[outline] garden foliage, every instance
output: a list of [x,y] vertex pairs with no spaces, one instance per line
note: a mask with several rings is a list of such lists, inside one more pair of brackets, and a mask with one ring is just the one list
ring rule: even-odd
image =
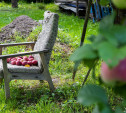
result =
[[[96,66],[98,61],[105,62],[110,69],[110,70],[119,65],[120,61],[121,61],[126,58],[126,27],[125,23],[126,19],[124,16],[120,21],[121,22],[116,23],[116,18],[118,17],[118,13],[114,10],[113,14],[105,17],[104,18],[100,23],[98,32],[99,31],[98,35],[93,35],[88,38],[89,39],[91,43],[89,44],[84,44],[82,47],[78,48],[70,58],[70,59],[74,61],[74,62],[83,61],[84,65],[89,67],[95,69]],[[78,97],[78,101],[83,104],[83,105],[88,106],[95,104],[95,109],[94,107],[93,113],[120,113],[124,112],[124,103],[119,106],[114,109],[116,110],[112,110],[108,102],[108,101],[105,90],[101,87],[96,85],[91,85],[91,84],[83,87],[80,91]],[[125,80],[121,81],[117,79],[114,83],[110,83],[112,88],[115,93],[120,95],[123,99],[125,102],[126,97],[126,93],[125,89],[126,85]],[[105,4],[110,1],[106,0],[101,0],[101,3],[105,5]],[[108,72],[110,76],[113,74],[111,73],[113,72],[109,71],[105,73],[107,74]],[[113,6],[117,8],[119,7],[117,6]],[[119,9],[117,10],[121,12],[121,10]],[[126,68],[126,66],[121,67],[124,68]],[[124,75],[125,75],[126,78],[126,72]],[[120,72],[120,74],[124,74],[122,73]],[[115,0],[118,1],[120,0]],[[125,8],[126,10],[126,5]],[[115,76],[116,78],[116,73]]]

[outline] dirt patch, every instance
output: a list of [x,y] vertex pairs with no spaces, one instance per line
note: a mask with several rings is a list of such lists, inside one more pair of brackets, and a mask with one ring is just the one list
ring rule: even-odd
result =
[[33,29],[38,25],[39,25],[39,23],[29,17],[25,15],[24,15],[17,17],[14,21],[1,29],[0,34],[0,42],[6,42],[4,41],[9,42],[14,39],[15,33],[23,37],[24,38],[28,36],[30,32],[32,32]]
[[53,49],[55,52],[55,53],[59,52],[58,53],[60,52],[61,54],[62,59],[63,58],[67,58],[71,55],[73,51],[72,47],[64,43],[63,43],[56,41],[56,42]]

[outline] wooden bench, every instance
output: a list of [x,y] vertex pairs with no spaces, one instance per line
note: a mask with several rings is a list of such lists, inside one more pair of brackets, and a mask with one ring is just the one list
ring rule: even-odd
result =
[[[5,88],[5,93],[6,99],[10,98],[10,93],[9,82],[14,79],[34,80],[46,80],[49,84],[50,89],[53,90],[54,90],[54,86],[48,69],[48,66],[51,54],[52,49],[54,45],[57,34],[58,28],[58,18],[59,18],[58,14],[47,11],[44,14],[44,18],[43,22],[42,29],[41,33],[40,33],[36,42],[37,43],[32,42],[18,43],[0,44],[0,78],[4,78]],[[26,55],[30,55],[33,54],[35,59],[38,60],[38,66],[31,66],[29,67],[12,65],[7,63],[7,58],[12,57],[22,56]],[[2,55],[2,48],[4,47],[13,46],[17,46],[19,45],[31,45],[31,46],[33,49],[33,51],[29,52],[25,52],[21,53],[6,55]]]

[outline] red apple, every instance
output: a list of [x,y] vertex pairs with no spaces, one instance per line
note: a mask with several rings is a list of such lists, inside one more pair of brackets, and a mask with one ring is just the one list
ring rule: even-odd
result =
[[33,59],[35,58],[31,55],[30,54],[29,58],[33,58]]
[[27,61],[23,61],[22,64],[24,67],[27,63],[28,65]]
[[34,58],[28,58],[28,61],[30,61],[34,60]]
[[9,58],[7,58],[7,63],[9,63],[11,59]]
[[12,60],[11,63],[12,65],[16,65],[16,60]]
[[16,57],[10,57],[10,60],[14,58]]
[[27,56],[23,56],[23,58],[29,58]]
[[27,56],[23,56],[23,59],[26,61],[28,61],[28,57]]
[[25,61],[28,61],[28,58],[24,58]]
[[101,77],[104,82],[108,82],[115,81],[116,80],[114,72],[114,69],[110,69],[104,61],[101,66]]
[[12,60],[10,61],[16,60],[18,59],[14,57],[10,59]]
[[126,82],[126,59],[122,59],[124,60],[121,60],[117,66],[111,69],[109,68],[105,62],[102,63],[101,70],[101,76],[103,80],[103,81],[107,82],[116,81]]
[[16,65],[18,65],[18,66],[22,65],[21,61],[19,59],[17,62],[16,60]]
[[32,66],[32,61],[28,61],[28,63],[27,61],[28,65]]
[[10,57],[10,60],[13,58],[15,57]]
[[34,65],[38,65],[38,61],[37,60],[33,60],[32,63]]
[[17,60],[21,61],[20,60],[22,59],[18,57]]

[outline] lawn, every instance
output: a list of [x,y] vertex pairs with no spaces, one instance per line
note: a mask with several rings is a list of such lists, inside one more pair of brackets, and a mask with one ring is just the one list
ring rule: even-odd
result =
[[[72,74],[74,63],[68,59],[70,56],[75,49],[79,47],[82,30],[83,29],[84,19],[81,19],[73,15],[66,14],[59,12],[58,6],[53,4],[45,4],[33,3],[29,4],[23,3],[19,3],[19,8],[17,9],[13,9],[11,8],[11,4],[0,3],[0,28],[4,27],[5,26],[11,22],[17,17],[21,15],[27,15],[33,19],[38,21],[43,19],[43,15],[45,10],[49,10],[53,12],[55,12],[59,14],[59,27],[58,34],[55,45],[52,52],[51,59],[49,66],[49,70],[51,74],[54,84],[56,88],[55,92],[51,93],[48,86],[47,82],[41,83],[38,81],[19,80],[15,80],[11,81],[10,86],[11,95],[11,99],[7,101],[5,101],[4,87],[3,83],[0,87],[0,113],[90,113],[93,107],[94,106],[88,107],[82,106],[82,105],[78,103],[77,98],[78,92],[81,87],[82,83],[87,72],[88,68],[83,66],[83,64],[80,64],[76,76],[75,81],[72,81]],[[97,34],[98,30],[99,24],[98,22],[94,23],[90,19],[89,21],[86,34],[86,38],[85,43],[90,43],[88,40],[88,36]],[[115,98],[114,94],[111,90],[111,89],[106,87],[107,90],[109,95],[110,100],[110,104],[114,107],[115,106],[120,102],[119,98]],[[19,45],[19,48],[6,48],[8,49],[3,51],[4,54],[9,54],[21,51],[25,51]],[[92,77],[88,77],[87,83],[91,83],[100,84],[96,81],[93,81]],[[20,42],[27,41],[28,37],[24,40],[17,36],[16,41],[16,42]],[[98,66],[97,65],[97,70],[96,75],[100,75],[100,62]],[[38,28],[38,33],[41,29]],[[36,32],[33,32],[33,34],[37,34]]]

